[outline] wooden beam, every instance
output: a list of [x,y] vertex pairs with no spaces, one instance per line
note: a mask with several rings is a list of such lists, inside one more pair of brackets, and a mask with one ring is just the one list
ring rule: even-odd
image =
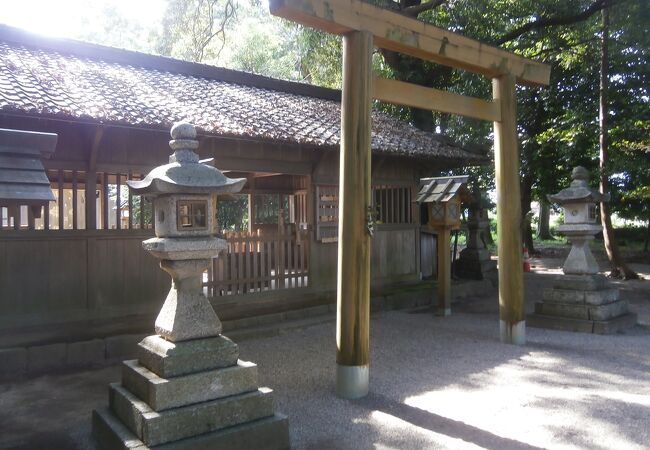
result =
[[373,38],[371,33],[363,31],[349,33],[343,37],[343,78],[342,97],[339,204],[339,221],[337,295],[337,325],[336,330],[337,352],[337,368],[336,393],[343,398],[358,398],[367,395],[369,375],[369,325],[371,241],[367,228],[367,211],[371,204],[371,92],[372,78],[371,63]]
[[270,10],[272,14],[331,33],[342,35],[355,30],[367,30],[373,34],[375,46],[432,61],[437,63],[494,77],[510,73],[516,76],[518,81],[524,84],[539,85],[548,85],[550,78],[550,66],[539,62],[524,58],[506,51],[397,13],[391,10],[383,9],[359,0],[270,0]]
[[301,175],[307,175],[312,173],[312,162],[293,162],[284,160],[256,159],[224,157],[215,156],[215,167],[221,170],[239,171],[246,172],[270,172],[282,174]]
[[390,103],[453,114],[494,122],[501,120],[500,107],[499,103],[466,96],[405,82],[375,77],[373,81],[373,98]]
[[495,148],[495,170],[497,202],[498,268],[501,339],[503,342],[522,345],[525,343],[525,321],[522,254],[520,185],[519,174],[519,157],[516,127],[516,111],[515,78],[509,74],[493,80],[493,98],[501,103],[502,121],[494,122]]

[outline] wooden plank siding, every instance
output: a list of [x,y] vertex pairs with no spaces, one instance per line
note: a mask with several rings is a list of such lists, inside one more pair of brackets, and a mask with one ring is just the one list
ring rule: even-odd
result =
[[122,316],[156,311],[169,288],[169,276],[158,268],[157,260],[144,251],[141,246],[141,241],[151,236],[151,232],[126,234],[115,232],[75,230],[51,231],[0,232],[0,322],[0,329],[19,325],[31,325]]
[[288,230],[282,233],[263,235],[259,230],[255,232],[226,232],[225,237],[228,243],[228,249],[212,261],[210,273],[203,285],[214,298],[296,288],[304,288],[309,286],[309,268],[307,264],[309,251],[309,240],[300,238]]
[[[29,230],[27,211],[15,230],[7,209],[1,211],[4,226],[0,227],[0,331],[31,325],[38,326],[86,321],[116,321],[140,314],[155,314],[169,289],[170,277],[158,267],[158,261],[142,250],[141,241],[153,235],[151,220],[153,209],[150,201],[125,193],[125,179],[141,179],[152,167],[169,161],[168,132],[123,129],[105,126],[100,139],[91,140],[93,126],[45,120],[33,121],[0,115],[0,127],[52,132],[59,134],[59,146],[52,159],[44,161],[54,191],[63,201],[53,204],[41,217],[34,220],[34,230]],[[201,136],[200,158],[215,158],[215,165],[226,173],[243,170],[284,173],[294,178],[284,187],[279,176],[256,178],[261,193],[280,193],[290,198],[290,232],[277,233],[277,224],[264,229],[261,235],[231,237],[233,256],[218,258],[206,277],[206,290],[217,310],[221,303],[273,296],[279,303],[287,298],[330,293],[336,288],[336,244],[316,241],[316,191],[318,186],[329,185],[338,191],[338,155],[336,151],[326,151],[305,147]],[[399,223],[379,224],[372,242],[372,284],[377,285],[418,280],[414,249],[418,248],[417,225],[402,211],[394,217]],[[419,169],[434,167],[389,157],[381,169],[373,169],[373,185],[396,188],[394,203],[402,210],[410,201],[404,193],[415,186]],[[130,217],[120,221],[120,209]],[[117,199],[117,184],[121,190],[121,204]],[[94,159],[94,170],[89,168],[91,155]],[[151,327],[149,322],[142,325],[146,332]],[[391,261],[380,260],[391,254]]]

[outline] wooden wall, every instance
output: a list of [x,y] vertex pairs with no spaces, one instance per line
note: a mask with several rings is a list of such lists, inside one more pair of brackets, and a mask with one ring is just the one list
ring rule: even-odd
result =
[[150,232],[99,231],[67,230],[46,232],[32,231],[0,232],[0,329],[10,329],[15,327],[111,318],[156,312],[159,308],[170,286],[169,276],[159,269],[157,261],[141,248],[142,240],[152,236]]
[[[141,249],[141,241],[152,235],[152,230],[87,230],[18,231],[0,231],[0,331],[23,326],[63,323],[84,320],[111,320],[139,314],[152,314],[158,310],[169,288],[169,276],[159,268],[156,260]],[[296,176],[296,186],[306,193],[310,230],[309,291],[313,293],[336,290],[337,243],[321,243],[315,239],[314,224],[315,185],[338,185],[338,152],[300,146],[201,136],[199,153],[202,158],[214,157],[216,167],[225,171],[282,173]],[[98,125],[13,117],[0,114],[0,127],[58,133],[59,140],[54,157],[45,162],[46,168],[86,171],[94,157],[95,171],[113,173],[146,172],[155,166],[167,162],[170,152],[168,131],[105,127],[93,157],[93,142],[97,136]],[[412,214],[412,223],[377,225],[372,250],[372,284],[376,286],[420,279],[420,228],[417,222],[418,214]],[[382,156],[373,156],[373,184],[417,188],[417,180],[424,175],[436,175],[428,165],[426,173],[422,173],[422,164],[411,160]],[[281,295],[304,295],[304,290],[285,290]],[[272,178],[259,183],[262,187],[273,188]],[[143,324],[143,330],[150,329],[151,323]]]

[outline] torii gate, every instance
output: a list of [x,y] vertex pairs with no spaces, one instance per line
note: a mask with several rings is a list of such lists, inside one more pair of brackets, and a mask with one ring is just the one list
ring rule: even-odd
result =
[[[343,398],[358,398],[367,395],[369,387],[369,308],[370,280],[370,235],[368,229],[371,200],[371,106],[373,98],[391,103],[477,118],[494,122],[498,236],[500,328],[502,342],[521,345],[525,343],[524,303],[520,222],[521,218],[515,87],[516,82],[532,85],[549,85],[550,67],[428,24],[358,0],[269,0],[272,14],[343,37],[343,72],[341,130],[336,340],[337,344],[336,393]],[[397,81],[373,77],[371,66],[373,46],[485,75],[493,79],[493,101],[488,101]]]

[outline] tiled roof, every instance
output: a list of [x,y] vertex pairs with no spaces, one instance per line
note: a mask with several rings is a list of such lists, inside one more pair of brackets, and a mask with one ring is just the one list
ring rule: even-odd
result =
[[[191,121],[205,134],[287,142],[333,148],[340,143],[340,91],[326,89],[156,56],[68,40],[55,40],[34,36],[6,26],[0,26],[0,112],[6,112],[147,128],[169,129],[173,122],[184,119]],[[373,111],[372,151],[412,157],[456,160],[458,165],[462,163],[483,163],[486,158],[479,153],[468,151],[439,135],[422,131],[385,113]]]

